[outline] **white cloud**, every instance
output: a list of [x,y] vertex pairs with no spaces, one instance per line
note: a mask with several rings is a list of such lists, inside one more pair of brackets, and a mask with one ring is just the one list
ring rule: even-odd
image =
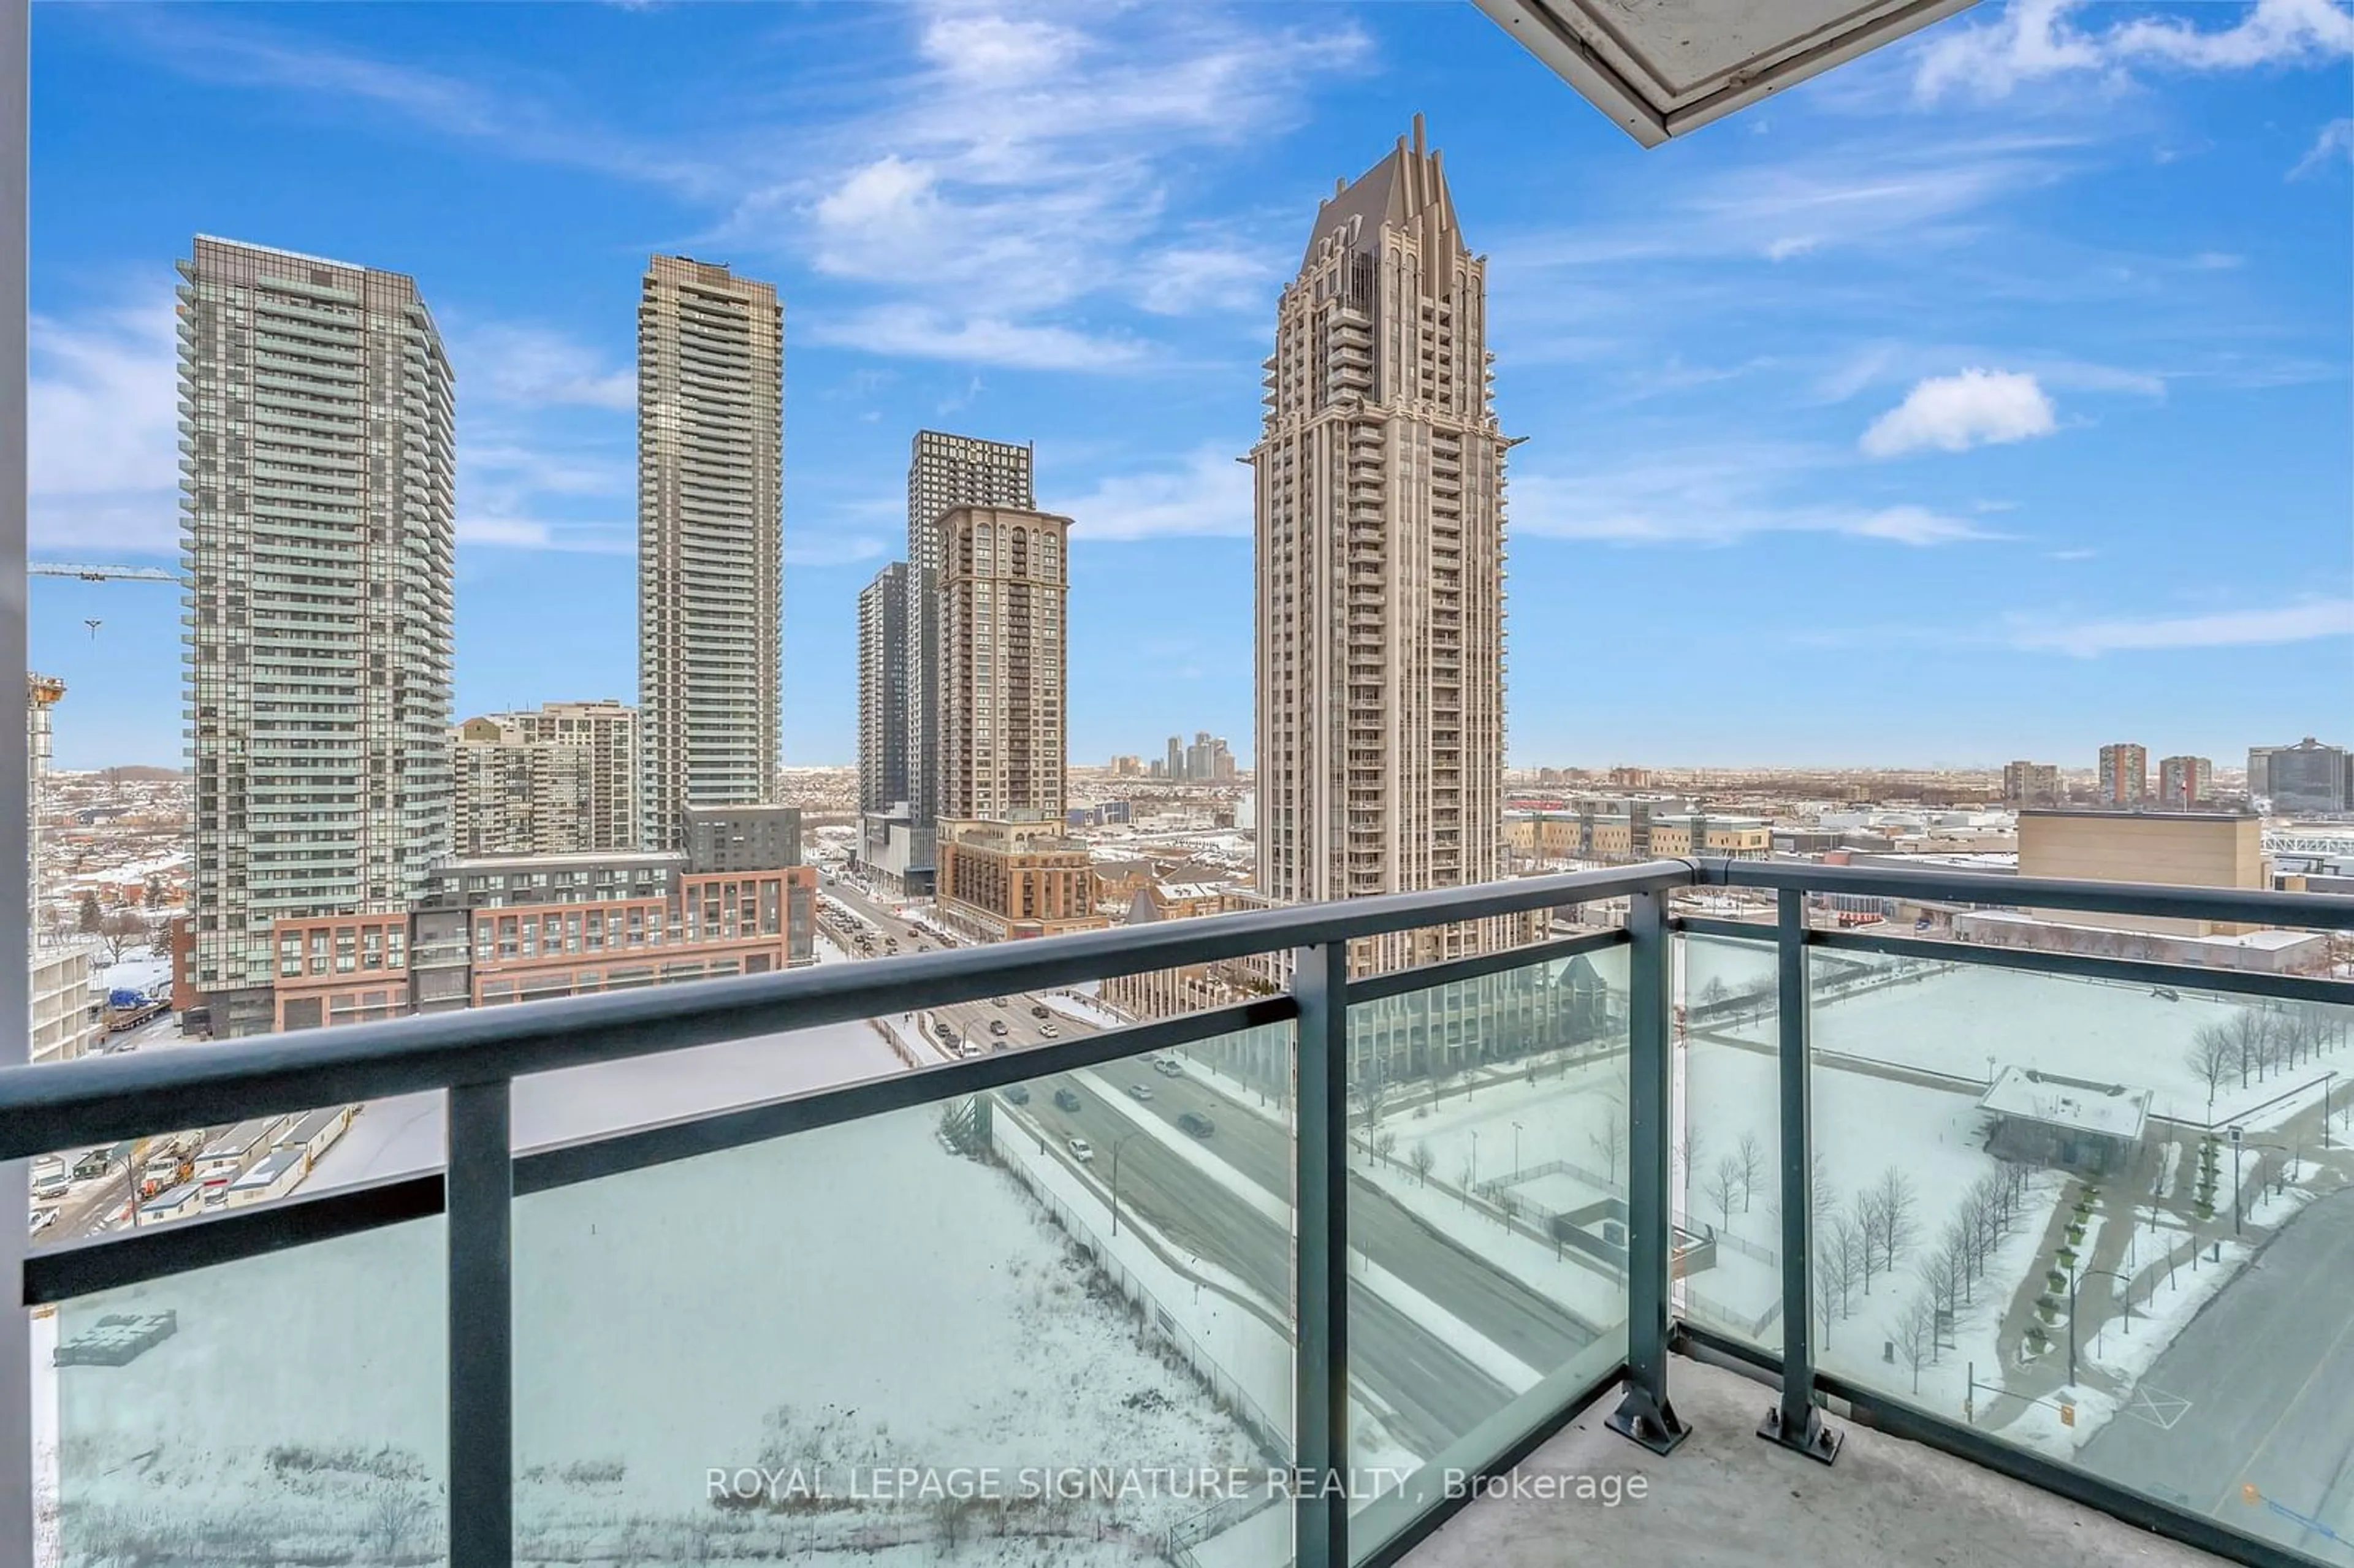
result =
[[1122,372],[1134,369],[1147,359],[1147,345],[1130,337],[1092,334],[1076,328],[996,315],[958,315],[914,303],[900,303],[817,318],[803,329],[815,341],[856,348],[875,354],[1055,371]]
[[[867,93],[858,113],[795,132],[798,173],[751,183],[714,241],[807,258],[822,273],[880,290],[885,297],[865,323],[839,330],[891,343],[883,352],[1035,367],[1103,359],[1103,340],[1076,321],[1081,302],[1100,296],[1166,315],[1226,309],[1258,293],[1273,265],[1237,242],[1190,233],[1172,217],[1181,169],[1205,151],[1241,146],[1303,115],[1310,86],[1359,62],[1368,45],[1347,19],[1312,12],[1297,26],[1267,26],[1260,10],[1204,5],[1172,13],[1013,5],[985,12],[964,8],[917,10],[912,67]],[[893,329],[912,320],[938,336],[908,335]]]
[[1647,545],[1723,546],[1757,535],[1791,533],[1831,535],[1924,547],[2002,537],[1967,521],[1914,504],[1846,504],[1790,498],[1793,492],[1820,493],[1825,476],[1852,460],[1834,451],[1797,445],[1754,442],[1651,450],[1644,456],[1613,467],[1568,473],[1519,471],[1510,477],[1509,521],[1515,535]]
[[611,366],[604,357],[557,330],[530,324],[493,324],[455,334],[450,348],[452,363],[465,392],[517,406],[577,405],[619,410],[634,409],[637,380],[631,369]]
[[2354,15],[2330,0],[2254,0],[2253,5],[2201,7],[2202,11],[2229,11],[2236,16],[2227,26],[2201,27],[2179,16],[2138,16],[2099,30],[2078,26],[2073,19],[2088,0],[2014,0],[1992,21],[1950,27],[1934,34],[1916,54],[1915,94],[1931,101],[1953,90],[1986,99],[2001,99],[2023,85],[2066,74],[2093,74],[2122,85],[2138,65],[2207,72],[2326,63],[2354,51]]
[[1270,305],[1275,296],[1276,269],[1267,257],[1239,248],[1212,245],[1177,245],[1148,254],[1142,259],[1138,302],[1145,311],[1166,315],[1183,315],[1204,311],[1229,311]]
[[1228,449],[1208,444],[1196,449],[1179,470],[1107,477],[1087,494],[1051,502],[1049,509],[1072,517],[1074,536],[1095,540],[1128,540],[1178,535],[1249,537],[1254,526],[1252,471],[1235,459],[1242,445]]
[[1882,415],[1865,430],[1860,444],[1864,454],[1882,459],[1928,448],[1959,452],[1976,445],[2009,442],[2050,434],[2057,428],[2053,405],[2032,375],[1967,367],[1956,376],[1927,378],[1916,384],[1900,405]]
[[852,565],[882,557],[893,546],[883,536],[867,534],[839,534],[814,539],[806,538],[788,524],[782,556],[787,567],[830,567]]
[[82,556],[108,553],[154,554],[176,552],[180,536],[176,400],[177,351],[172,302],[166,297],[114,307],[72,322],[36,315],[28,321],[29,368],[27,418],[30,546],[47,551],[69,550]]
[[457,518],[457,537],[461,546],[493,548],[606,555],[634,555],[636,547],[635,524],[546,520],[493,513],[464,512]]
[[2293,180],[2304,178],[2325,168],[2345,163],[2354,155],[2354,117],[2342,117],[2327,122],[2318,133],[2311,148],[2289,172],[2286,177]]
[[2306,600],[2274,608],[2141,619],[2112,619],[2068,623],[2040,617],[2013,616],[2008,644],[2021,651],[2060,652],[2075,658],[2094,658],[2112,652],[2285,644],[2354,635],[2354,598]]

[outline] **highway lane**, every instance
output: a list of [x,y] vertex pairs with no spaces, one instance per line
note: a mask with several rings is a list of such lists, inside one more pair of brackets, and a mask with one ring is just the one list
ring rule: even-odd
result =
[[[1124,1224],[1142,1217],[1154,1234],[1233,1274],[1281,1311],[1293,1299],[1293,1243],[1290,1232],[1241,1195],[1137,1127],[1121,1107],[1107,1105],[1091,1082],[1083,1078],[1053,1078],[1032,1083],[1026,1106],[1001,1099],[999,1107],[1058,1150],[1075,1134],[1094,1144],[1093,1175],[1108,1187],[1118,1143],[1118,1198]],[[1509,1403],[1513,1392],[1380,1297],[1360,1291],[1352,1296],[1350,1328],[1353,1373],[1374,1398],[1396,1414],[1402,1439],[1424,1453],[1435,1453]],[[1076,1112],[1057,1107],[1051,1097],[1057,1086],[1072,1087],[1081,1101]]]
[[[1352,1173],[1350,1193],[1351,1240],[1379,1265],[1443,1307],[1470,1328],[1541,1372],[1564,1365],[1598,1337],[1596,1330],[1456,1238],[1397,1204],[1379,1185]],[[1097,1075],[1122,1088],[1133,1081],[1150,1088],[1152,1098],[1130,1104],[1137,1113],[1156,1115],[1175,1128],[1178,1118],[1189,1110],[1209,1118],[1216,1129],[1206,1142],[1219,1157],[1269,1194],[1287,1200],[1291,1189],[1292,1141],[1288,1133],[1196,1075],[1164,1075],[1140,1063],[1097,1069]]]
[[[2354,1563],[2354,1550],[2334,1536],[2354,1537],[2354,1305],[2348,1300],[2347,1281],[2354,1277],[2354,1189],[2344,1189],[2312,1201],[2181,1331],[2139,1382],[2122,1409],[2079,1453],[2084,1467],[2326,1560]],[[2253,1486],[2260,1501],[2243,1501],[2244,1486]],[[2312,1529],[2289,1514],[2319,1523]]]

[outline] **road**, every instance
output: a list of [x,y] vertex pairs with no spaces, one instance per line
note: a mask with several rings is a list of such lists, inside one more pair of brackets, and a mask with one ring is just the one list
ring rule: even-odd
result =
[[[1208,1118],[1215,1129],[1203,1146],[1228,1164],[1238,1179],[1288,1209],[1291,1200],[1293,1142],[1288,1131],[1196,1075],[1164,1076],[1139,1060],[1036,1083],[1027,1105],[1007,1107],[1059,1149],[1072,1136],[1086,1136],[1096,1148],[1097,1179],[1108,1180],[1112,1148],[1120,1146],[1118,1196],[1125,1213],[1141,1213],[1157,1233],[1231,1271],[1275,1304],[1292,1298],[1290,1231],[1232,1186],[1175,1154],[1156,1136],[1136,1136],[1140,1117],[1156,1119],[1163,1136],[1184,1137],[1176,1121],[1188,1110]],[[1598,1336],[1592,1326],[1399,1206],[1372,1182],[1356,1176],[1351,1189],[1351,1241],[1374,1263],[1540,1374],[1566,1364]],[[1400,1417],[1407,1439],[1430,1454],[1502,1406],[1512,1393],[1495,1378],[1377,1295],[1360,1291],[1351,1301],[1352,1347],[1358,1377]],[[1013,995],[1002,1009],[987,1001],[938,1010],[923,1017],[947,1021],[960,1037],[1016,1050],[1040,1042],[1034,998]],[[836,883],[824,889],[903,944],[932,939],[857,890]],[[1051,1021],[1065,1038],[1096,1032],[1092,1023],[1057,1014]],[[1072,1087],[1082,1102],[1075,1113],[1052,1103],[1056,1086]],[[1129,1096],[1130,1084],[1150,1089],[1149,1100]],[[989,1033],[991,1021],[1007,1023],[1005,1037]]]
[[[2337,1531],[2354,1541],[2354,1314],[2347,1305],[2346,1281],[2354,1277],[2354,1187],[2314,1200],[2179,1333],[2128,1396],[2127,1404],[2078,1454],[2084,1467],[2323,1559],[2354,1563],[2354,1548],[2336,1539]],[[2249,1485],[2260,1500],[2243,1500]]]

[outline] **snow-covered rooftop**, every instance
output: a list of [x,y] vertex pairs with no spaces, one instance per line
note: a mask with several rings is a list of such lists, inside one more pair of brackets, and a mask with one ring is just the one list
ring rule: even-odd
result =
[[2085,1131],[2124,1140],[2138,1139],[2147,1114],[2152,1091],[2118,1085],[2106,1085],[2014,1065],[2004,1068],[1978,1102],[1982,1109],[1999,1115]]

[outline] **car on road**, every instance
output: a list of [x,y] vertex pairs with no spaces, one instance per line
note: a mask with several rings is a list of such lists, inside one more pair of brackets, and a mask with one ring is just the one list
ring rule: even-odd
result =
[[1034,1004],[1030,1009],[1031,1014],[1035,1018],[1044,1020],[1051,1017],[1050,1010],[1043,1004]]
[[104,1149],[92,1149],[82,1153],[74,1163],[71,1173],[75,1180],[86,1180],[104,1175],[112,1164],[108,1150]]
[[989,1024],[989,1033],[995,1036],[1004,1036],[1010,1032],[1007,1023],[1002,1020],[991,1020]]
[[991,999],[992,1005],[1002,1009],[1009,1006],[1008,999],[1003,996],[997,996]]
[[1178,1060],[1172,1057],[1163,1056],[1157,1059],[1152,1064],[1155,1071],[1165,1076],[1173,1077],[1183,1075],[1183,1066]]
[[1031,1095],[1027,1086],[1020,1084],[1014,1084],[1006,1086],[1002,1092],[1003,1097],[1012,1104],[1025,1105],[1030,1102]]
[[1059,1038],[1059,1032],[1054,1024],[1048,1023],[1040,1026],[1039,1033],[1042,1038],[1049,1040]]
[[1067,1113],[1076,1112],[1081,1108],[1083,1103],[1080,1096],[1066,1086],[1055,1089],[1054,1101],[1058,1109]]
[[943,1041],[952,1041],[957,1035],[953,1025],[945,1022],[936,1022],[933,1025],[933,1033]]
[[983,1054],[982,1047],[975,1041],[966,1039],[958,1044],[958,1053],[960,1056],[967,1058],[978,1057]]
[[1214,1125],[1211,1118],[1201,1113],[1190,1110],[1182,1114],[1177,1119],[1177,1126],[1191,1136],[1205,1139],[1211,1137],[1214,1131]]
[[1091,1162],[1094,1157],[1094,1151],[1092,1146],[1087,1139],[1082,1137],[1073,1137],[1067,1140],[1066,1146],[1073,1158],[1081,1162]]
[[1152,1098],[1152,1091],[1149,1086],[1141,1083],[1134,1083],[1128,1086],[1127,1092],[1131,1097],[1140,1101],[1147,1101]]
[[37,1235],[58,1221],[60,1212],[56,1206],[31,1211],[30,1233]]

